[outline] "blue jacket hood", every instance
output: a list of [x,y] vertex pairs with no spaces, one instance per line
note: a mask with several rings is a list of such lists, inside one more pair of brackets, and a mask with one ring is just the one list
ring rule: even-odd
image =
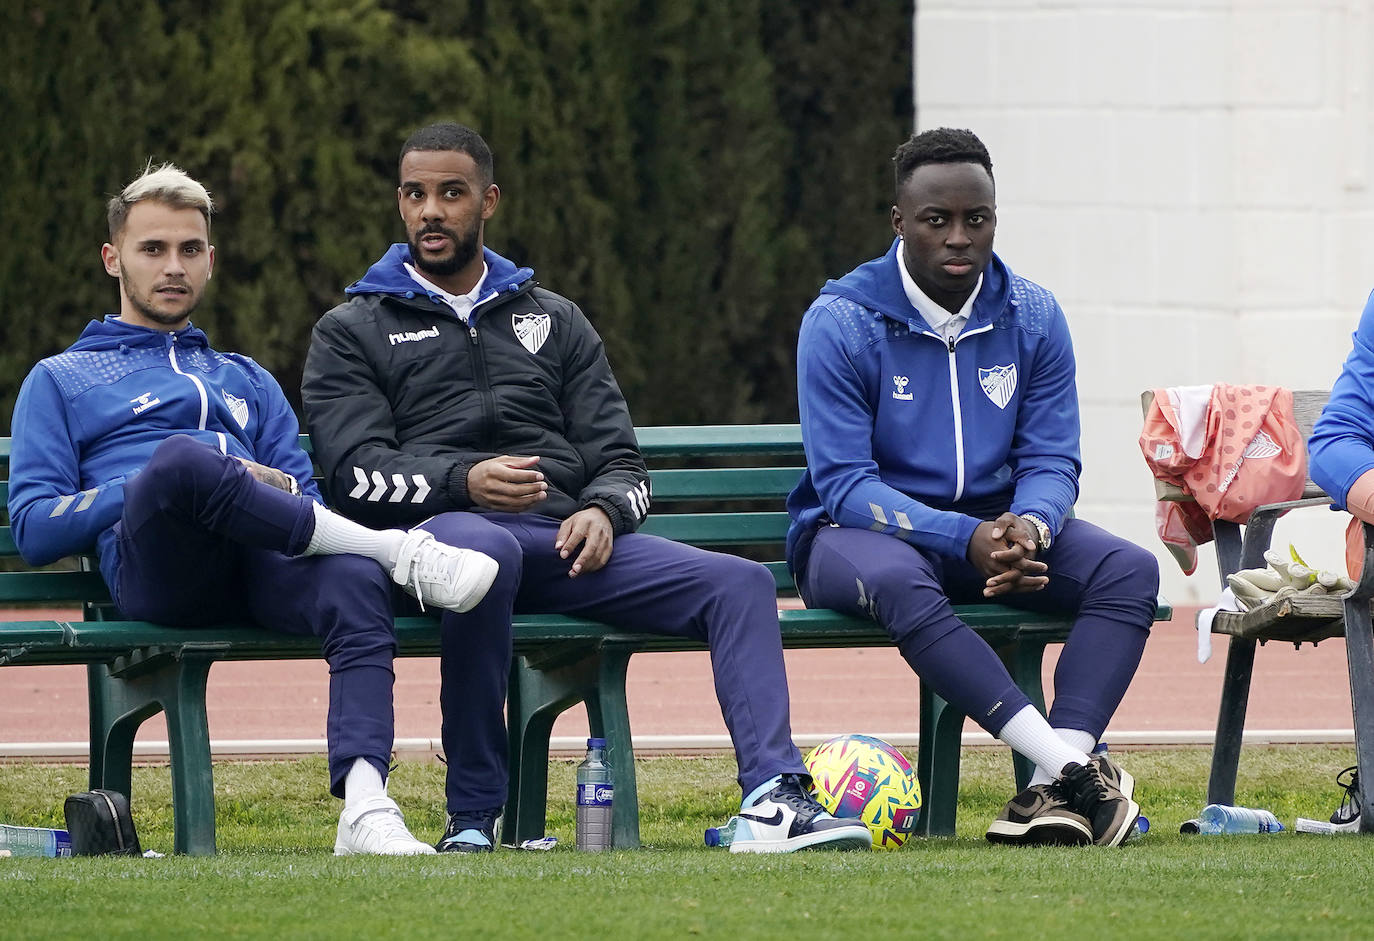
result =
[[[921,315],[907,297],[897,266],[900,262],[897,255],[902,239],[896,237],[885,255],[865,263],[840,278],[827,281],[821,295],[836,295],[851,300],[868,309],[880,312],[902,324],[909,324]],[[970,317],[970,325],[986,324],[999,317],[1005,308],[1010,290],[1010,271],[995,252],[983,274],[983,283]]]
[[[404,243],[394,243],[387,251],[359,280],[345,289],[347,295],[379,294],[412,298],[422,290],[403,265],[412,262],[409,246]],[[533,269],[526,267],[518,267],[512,262],[484,246],[483,256],[488,268],[482,301],[495,293],[507,293],[517,291],[534,277]]]

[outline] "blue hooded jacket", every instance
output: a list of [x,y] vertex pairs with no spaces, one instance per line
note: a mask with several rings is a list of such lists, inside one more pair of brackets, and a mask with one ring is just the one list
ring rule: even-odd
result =
[[882,532],[939,554],[963,558],[977,523],[1006,511],[1037,514],[1057,535],[1078,494],[1080,428],[1072,347],[1065,316],[1051,292],[1016,275],[994,254],[966,326],[948,345],[909,302],[898,269],[899,238],[884,255],[827,284],[803,318],[797,351],[800,415],[808,468],[789,498],[788,560],[795,574],[804,570],[816,529],[828,523]]
[[1333,498],[1333,510],[1344,509],[1350,488],[1364,473],[1374,468],[1374,294],[1370,294],[1353,338],[1353,348],[1332,388],[1330,397],[1314,427],[1309,443],[1309,472],[1313,480]]
[[22,556],[32,565],[46,564],[66,556],[98,550],[107,583],[113,578],[113,526],[122,516],[125,483],[142,469],[159,443],[174,434],[186,434],[223,453],[277,468],[296,478],[303,493],[318,501],[310,459],[299,447],[297,419],[274,377],[248,357],[212,350],[204,333],[192,325],[172,333],[128,324],[111,314],[101,321],[91,321],[69,350],[38,362],[22,385],[14,410],[8,506],[15,539]]

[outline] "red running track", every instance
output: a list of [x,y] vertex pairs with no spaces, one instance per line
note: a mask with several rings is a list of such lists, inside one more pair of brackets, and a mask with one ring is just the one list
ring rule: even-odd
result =
[[[799,735],[855,731],[916,733],[918,682],[894,649],[790,650],[786,654],[793,709],[793,730]],[[324,739],[328,672],[322,660],[218,664],[210,675],[208,706],[213,740]],[[1172,622],[1157,624],[1134,682],[1108,732],[1140,732],[1211,731],[1215,725],[1225,653],[1225,638],[1216,638],[1216,652],[1208,664],[1197,664],[1193,609],[1181,609]],[[1352,720],[1343,641],[1331,640],[1317,647],[1270,644],[1259,650],[1247,726],[1248,730],[1351,729]],[[723,735],[725,731],[714,696],[706,653],[638,655],[629,669],[629,703],[635,735]],[[0,743],[87,741],[85,667],[8,667],[0,670]],[[438,661],[401,659],[396,663],[397,738],[439,738]],[[558,720],[554,736],[586,736],[585,713],[577,707]],[[155,719],[142,727],[139,742],[166,740],[165,726]],[[1045,688],[1051,695],[1054,647],[1046,663]]]

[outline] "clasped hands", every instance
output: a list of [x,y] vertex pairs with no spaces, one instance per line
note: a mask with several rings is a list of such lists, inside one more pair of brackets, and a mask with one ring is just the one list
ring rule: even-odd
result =
[[[540,457],[503,455],[478,462],[468,472],[469,497],[475,505],[489,509],[518,513],[531,509],[547,497],[547,484],[543,474],[536,469]],[[611,556],[614,535],[610,519],[602,509],[592,506],[581,509],[563,521],[556,536],[555,548],[565,560],[577,551],[569,570],[569,578],[596,571],[603,567]]]
[[1029,524],[1013,513],[1005,512],[994,520],[980,522],[970,540],[967,558],[986,578],[983,596],[990,598],[1006,594],[1043,590],[1048,583],[1048,565],[1036,559],[1038,544]]

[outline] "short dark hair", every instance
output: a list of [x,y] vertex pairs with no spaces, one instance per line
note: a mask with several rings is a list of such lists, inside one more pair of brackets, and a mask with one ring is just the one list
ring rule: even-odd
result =
[[453,122],[433,123],[416,131],[402,145],[398,161],[398,173],[400,163],[410,151],[452,151],[464,153],[471,157],[477,165],[484,186],[490,185],[494,178],[493,156],[489,146],[479,133],[469,127]]
[[991,157],[985,145],[972,131],[964,129],[954,129],[942,127],[913,134],[896,149],[893,157],[896,187],[900,188],[918,167],[925,164],[958,163],[974,163],[982,166],[992,180],[993,172]]

